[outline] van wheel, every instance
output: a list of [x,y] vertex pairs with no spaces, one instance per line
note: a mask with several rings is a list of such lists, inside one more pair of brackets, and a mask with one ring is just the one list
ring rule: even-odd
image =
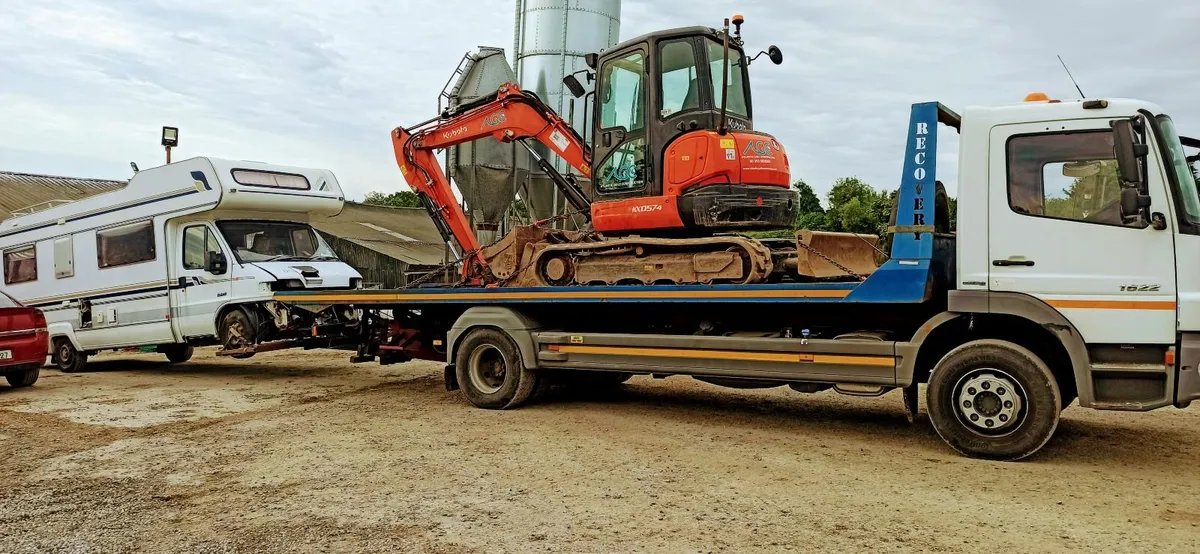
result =
[[[219,336],[224,350],[237,350],[254,345],[255,330],[253,325],[245,313],[240,309],[232,309],[223,316],[219,329]],[[251,357],[254,353],[232,355],[237,359],[245,359]]]
[[957,347],[939,361],[930,376],[927,392],[927,404],[930,418],[938,434],[956,451],[971,457],[1005,461],[1019,460],[1033,454],[1049,441],[1057,427],[1061,410],[1061,399],[1057,383],[1050,370],[1040,358],[1024,347],[1003,340],[976,340]]
[[9,384],[14,388],[20,388],[32,386],[38,379],[40,375],[40,367],[34,367],[32,369],[7,373],[5,377]]
[[165,355],[170,363],[184,363],[191,359],[194,353],[194,347],[187,344],[172,344],[159,346],[159,351]]
[[524,368],[519,348],[507,334],[495,329],[480,328],[471,331],[463,338],[457,349],[455,361],[457,379],[464,396],[475,406],[487,409],[510,409],[518,407],[526,402],[537,387],[537,374]]
[[76,350],[69,340],[65,337],[55,338],[54,361],[58,368],[65,373],[74,373],[82,371],[86,365],[87,357],[86,353]]

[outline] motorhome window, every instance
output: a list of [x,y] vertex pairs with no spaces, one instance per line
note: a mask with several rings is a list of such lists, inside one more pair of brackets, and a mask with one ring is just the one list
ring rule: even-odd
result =
[[1027,215],[1100,224],[1143,228],[1147,224],[1143,221],[1123,222],[1120,210],[1120,184],[1117,163],[1114,158],[1113,135],[1111,131],[1059,133],[1019,136],[1010,139],[1007,146],[1009,203],[1013,211]]
[[35,281],[37,277],[36,246],[31,245],[3,251],[4,274],[4,281],[6,285]]
[[231,172],[234,179],[239,184],[251,186],[305,190],[310,190],[310,184],[306,177],[301,175],[251,170],[236,169]]
[[240,262],[286,261],[297,260],[337,259],[335,254],[316,235],[310,226],[299,223],[252,221],[224,221],[216,223],[218,228]]
[[55,278],[66,278],[74,276],[73,253],[73,236],[59,237],[53,242],[53,246],[55,273]]
[[205,259],[208,252],[219,253],[221,249],[215,236],[207,225],[196,225],[185,228],[183,236],[183,268],[190,270],[203,270],[206,266]]
[[97,231],[97,259],[99,268],[106,268],[134,264],[154,260],[156,256],[154,231],[152,221],[138,223]]

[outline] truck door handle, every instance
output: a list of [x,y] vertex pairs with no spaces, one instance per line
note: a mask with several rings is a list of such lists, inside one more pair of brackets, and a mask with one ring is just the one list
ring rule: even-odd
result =
[[1035,265],[1035,262],[1031,260],[1017,260],[1000,259],[996,260],[993,260],[992,265],[1002,267],[1013,266],[1026,266],[1031,267]]

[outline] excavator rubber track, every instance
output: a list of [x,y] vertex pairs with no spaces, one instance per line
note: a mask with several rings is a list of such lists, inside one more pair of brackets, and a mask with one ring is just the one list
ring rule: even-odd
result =
[[765,282],[774,269],[771,250],[756,239],[734,235],[693,238],[660,238],[635,236],[614,238],[556,230],[524,227],[515,230],[499,242],[485,249],[482,255],[488,264],[489,272],[498,286],[519,287],[590,285],[628,285],[733,283],[738,284]]

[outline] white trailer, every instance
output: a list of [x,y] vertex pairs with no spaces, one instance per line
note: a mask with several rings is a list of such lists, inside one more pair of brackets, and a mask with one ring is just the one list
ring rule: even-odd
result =
[[[88,354],[107,349],[155,346],[174,363],[188,360],[195,345],[220,342],[233,350],[269,335],[279,340],[294,331],[272,301],[273,292],[292,289],[346,290],[361,287],[361,275],[340,260],[309,224],[311,218],[337,215],[345,199],[335,176],[329,171],[200,157],[141,171],[122,189],[0,221],[0,246],[4,291],[26,304],[42,309],[46,314],[54,362],[66,372],[83,368]],[[255,329],[256,337],[245,336],[248,329]]]

